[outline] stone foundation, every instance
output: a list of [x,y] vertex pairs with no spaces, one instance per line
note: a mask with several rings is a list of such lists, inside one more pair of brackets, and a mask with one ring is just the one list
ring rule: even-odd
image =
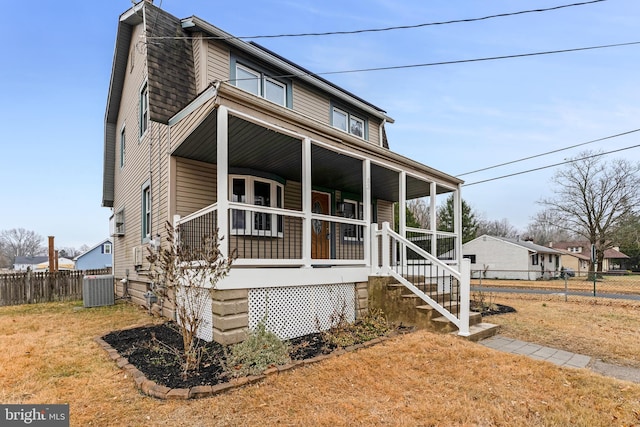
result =
[[249,317],[248,316],[248,289],[234,290],[225,290],[213,289],[210,293],[212,301],[212,311],[213,337],[214,341],[224,345],[234,344],[243,341],[247,337]]

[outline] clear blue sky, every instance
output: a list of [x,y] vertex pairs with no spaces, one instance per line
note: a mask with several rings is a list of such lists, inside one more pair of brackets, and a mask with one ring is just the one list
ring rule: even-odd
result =
[[[0,230],[24,227],[45,237],[54,234],[57,247],[93,246],[108,235],[109,209],[101,207],[104,115],[118,16],[132,5],[129,0],[0,2],[4,19],[0,29],[4,54],[0,71],[0,99],[2,160],[0,164]],[[386,110],[397,122],[386,127],[392,150],[453,175],[635,129],[640,127],[640,44],[632,46],[484,62],[325,76],[330,80]],[[258,39],[259,43],[314,72],[322,72],[451,61],[640,41],[640,0],[609,0],[589,5],[481,21],[375,33],[320,37]],[[474,0],[356,0],[352,1],[280,0],[225,2],[206,0],[155,0],[155,4],[181,18],[195,15],[237,36],[354,30],[473,18],[573,3],[565,0],[509,0],[485,2]],[[486,219],[506,219],[522,230],[541,207],[535,202],[550,193],[552,169],[463,188],[463,198]],[[463,177],[470,182],[559,162],[580,152],[576,149],[503,168]],[[639,133],[587,146],[607,151],[639,144]],[[640,161],[640,149],[631,149],[613,156]]]

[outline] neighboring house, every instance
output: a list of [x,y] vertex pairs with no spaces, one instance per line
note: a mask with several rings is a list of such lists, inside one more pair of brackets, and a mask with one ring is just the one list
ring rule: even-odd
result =
[[105,240],[96,245],[82,254],[74,258],[75,264],[77,270],[88,270],[108,268],[112,266],[112,239],[105,239]]
[[[75,264],[73,260],[62,257],[57,258],[57,271],[66,270],[75,270]],[[38,264],[34,267],[33,271],[49,271],[49,262],[48,257],[44,257],[47,259],[45,261]]]
[[[217,284],[199,336],[225,343],[241,341],[248,330],[265,318],[270,329],[287,339],[329,327],[331,317],[340,312],[351,320],[367,310],[367,281],[371,275],[390,275],[405,281],[399,267],[408,265],[404,252],[389,249],[390,242],[405,243],[407,232],[428,236],[427,255],[422,255],[448,283],[465,281],[458,271],[461,251],[460,180],[389,150],[385,126],[394,122],[385,111],[255,43],[244,42],[195,16],[180,20],[148,2],[140,2],[120,16],[105,118],[103,205],[112,209],[111,225],[117,293],[143,305],[149,288],[147,251],[166,239],[165,224],[169,221],[180,230],[178,244],[197,245],[217,227],[222,237],[219,248],[224,255],[235,253],[237,257],[229,275]],[[426,198],[433,220],[430,230],[407,230],[404,218],[407,200]],[[435,232],[435,205],[455,195],[456,232]],[[400,204],[400,236],[380,229],[385,221],[393,225],[393,203]],[[446,265],[434,257],[446,251]],[[172,315],[170,305],[163,305],[164,315]],[[420,265],[412,254],[411,268]],[[440,306],[446,316],[456,317]]]
[[533,242],[510,238],[483,235],[462,245],[463,257],[470,259],[471,265],[472,277],[494,279],[510,279],[529,280],[546,279],[558,277],[562,267],[561,260],[562,253],[555,249],[535,244]]
[[[591,259],[591,244],[586,241],[565,241],[563,242],[553,242],[548,245],[551,247],[563,251],[562,263],[565,268],[570,268],[575,270],[576,274],[586,274],[589,270]],[[629,259],[627,255],[619,251],[618,246],[604,250],[604,254],[602,271],[605,272],[624,269],[624,260]]]
[[43,262],[48,262],[48,256],[37,256],[29,257],[19,256],[15,258],[13,269],[17,271],[25,271],[29,269],[33,271],[37,265]]

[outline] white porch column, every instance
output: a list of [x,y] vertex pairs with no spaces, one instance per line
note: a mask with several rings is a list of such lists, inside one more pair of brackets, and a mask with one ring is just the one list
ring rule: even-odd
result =
[[311,235],[312,231],[312,169],[311,164],[312,160],[311,151],[312,146],[310,138],[305,138],[302,142],[302,207],[304,215],[302,230],[302,256],[305,267],[311,268],[312,260]]
[[370,231],[370,236],[371,248],[369,261],[370,265],[370,275],[376,275],[380,273],[379,264],[378,265],[379,259],[379,250],[380,250],[378,242],[378,232],[379,228],[377,223],[373,223],[375,224],[371,224]]
[[469,336],[470,334],[469,322],[470,312],[470,259],[461,259],[459,265],[459,270],[461,274],[460,289],[460,305],[459,320],[460,322],[458,335],[463,336]]
[[437,256],[437,202],[436,198],[437,186],[435,182],[430,182],[430,213],[429,211],[430,218],[430,227],[432,239],[431,240],[431,253],[433,256]]
[[382,225],[381,251],[382,260],[381,273],[384,275],[389,275],[390,267],[390,253],[391,255],[390,241],[388,231],[390,228],[389,223],[385,221]]
[[366,226],[363,233],[364,243],[364,259],[370,267],[371,241],[371,234],[370,232],[372,219],[371,204],[372,197],[371,196],[371,161],[367,158],[363,163],[363,218],[366,222]]
[[458,271],[461,271],[460,268],[462,257],[462,242],[463,226],[462,215],[463,217],[462,209],[461,186],[459,183],[456,190],[454,193],[454,231],[456,234],[455,248],[456,254],[456,259],[458,266]]
[[219,237],[224,237],[220,242],[220,252],[223,257],[228,257],[229,253],[229,239],[227,234],[229,229],[229,207],[228,184],[228,172],[229,168],[228,161],[228,111],[226,107],[220,106],[217,111],[217,203],[218,207],[217,214],[217,224],[219,231]]
[[[406,174],[405,170],[400,172],[399,187],[399,223],[398,232],[403,238],[407,238],[406,231]],[[401,243],[400,249],[402,256],[402,260],[403,265],[407,262],[407,253],[405,244]]]

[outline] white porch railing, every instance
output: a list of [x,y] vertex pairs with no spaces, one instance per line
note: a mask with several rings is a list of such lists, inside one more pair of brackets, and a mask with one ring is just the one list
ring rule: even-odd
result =
[[372,275],[387,275],[393,277],[458,327],[460,336],[469,336],[470,265],[469,260],[462,260],[458,263],[459,271],[436,257],[409,240],[394,232],[390,227],[388,222],[384,222],[380,231],[377,224],[372,224],[371,234],[372,238]]
[[[370,235],[367,231],[366,221],[314,213],[309,216],[300,211],[233,202],[229,202],[228,220],[229,230],[219,232],[226,240],[220,244],[228,244],[229,252],[234,251],[237,257],[234,266],[280,266],[284,267],[317,266],[355,266],[368,268]],[[218,225],[218,215],[222,215],[216,203],[182,218],[175,216],[174,225],[179,231],[180,243],[192,247],[201,244],[203,236],[211,235]],[[310,222],[309,227],[303,227],[306,220]],[[305,257],[305,251],[311,255]],[[311,248],[308,252],[303,249]]]

